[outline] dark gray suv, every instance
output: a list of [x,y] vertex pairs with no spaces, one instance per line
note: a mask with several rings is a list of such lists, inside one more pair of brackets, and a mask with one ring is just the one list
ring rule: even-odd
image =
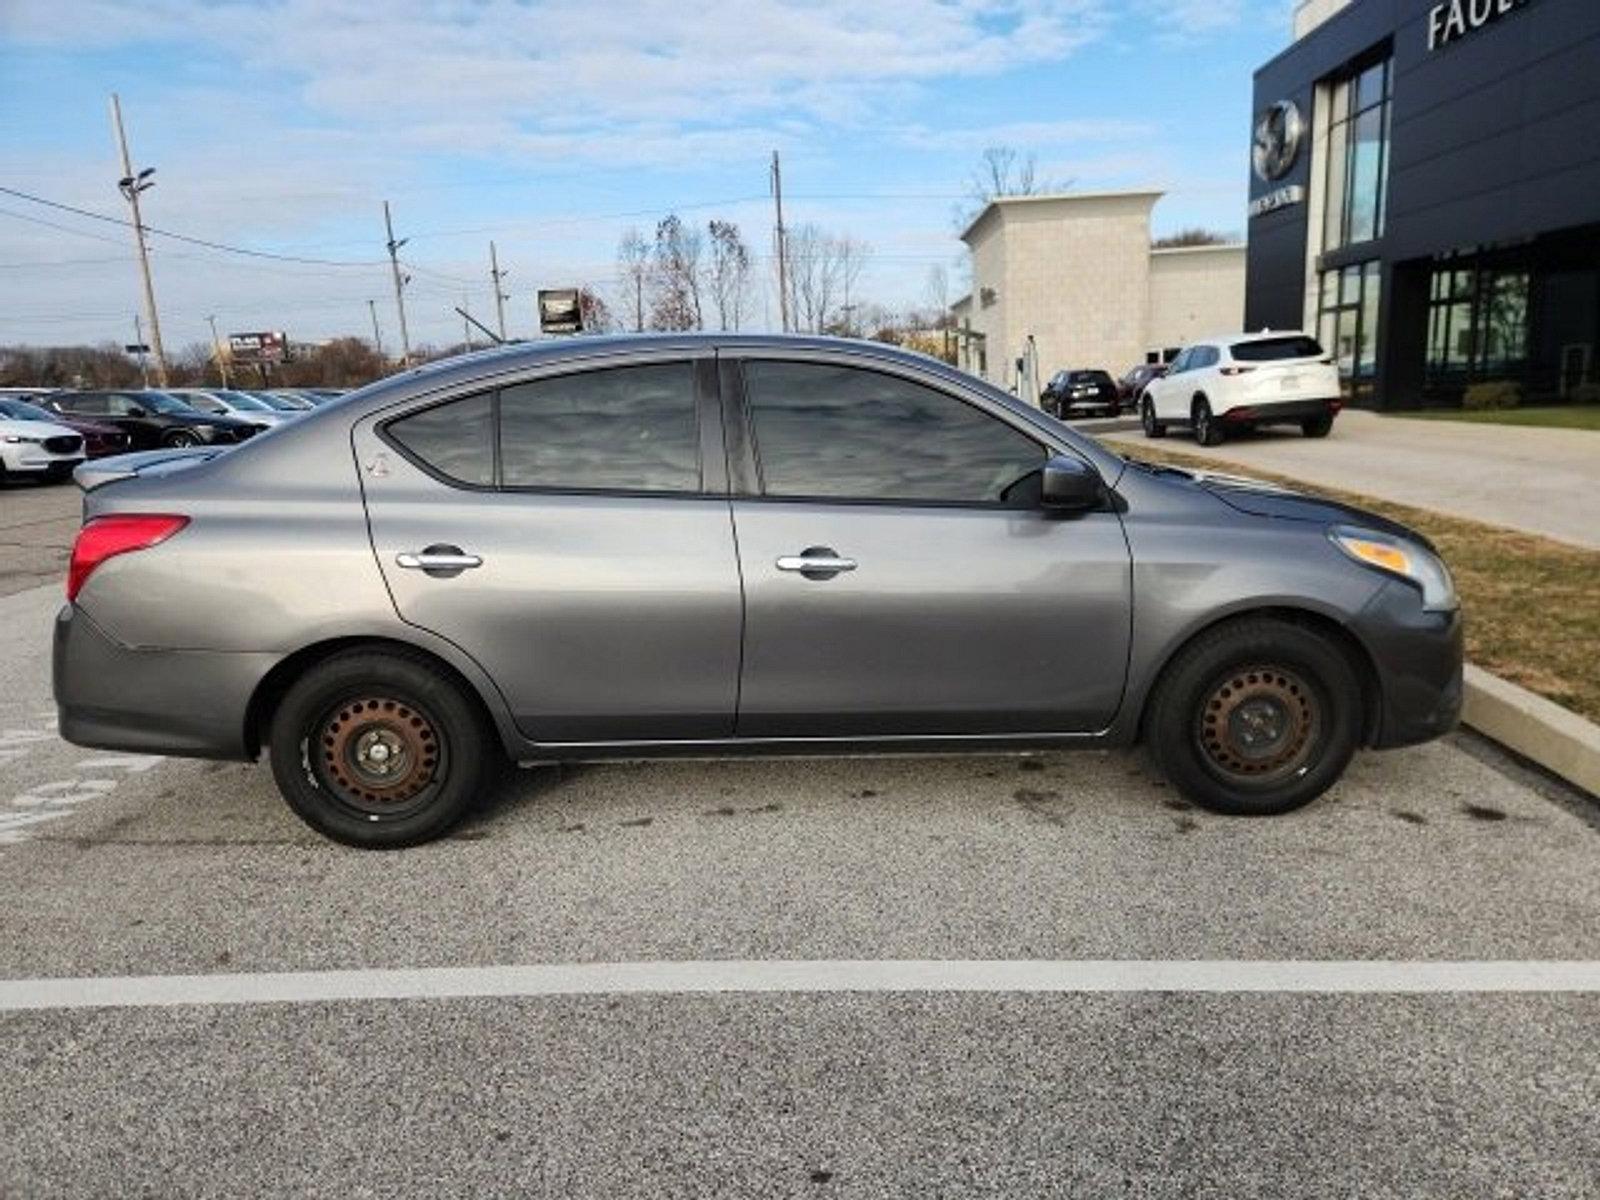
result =
[[449,830],[509,761],[718,754],[1147,746],[1183,793],[1219,812],[1268,815],[1301,806],[1332,785],[1358,746],[1392,747],[1438,736],[1455,725],[1461,696],[1461,625],[1450,575],[1423,538],[1380,517],[1257,484],[1131,463],[1012,397],[930,359],[870,343],[736,335],[580,339],[505,348],[432,365],[371,385],[240,447],[154,452],[82,467],[86,510],[55,635],[54,680],[63,736],[86,747],[253,760],[266,745],[279,787],[298,815],[331,838],[368,847],[411,845]]

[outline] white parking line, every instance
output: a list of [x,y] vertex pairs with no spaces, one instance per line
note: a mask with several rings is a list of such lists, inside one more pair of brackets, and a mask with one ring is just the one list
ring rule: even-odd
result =
[[1600,961],[1171,961],[1149,960],[1055,961],[826,960],[749,961],[729,960],[551,964],[452,968],[126,977],[49,978],[0,981],[0,1011],[328,1002],[332,1001],[554,996],[558,995],[848,992],[853,993],[1124,993],[1128,992],[1370,994],[1600,993]]

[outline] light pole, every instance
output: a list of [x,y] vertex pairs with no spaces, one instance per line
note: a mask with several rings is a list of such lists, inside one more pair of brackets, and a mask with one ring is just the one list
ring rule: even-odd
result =
[[223,387],[227,389],[231,387],[227,358],[224,356],[217,328],[215,315],[208,315],[207,319],[211,329],[213,340],[213,349],[218,365]]
[[123,126],[119,97],[114,92],[111,97],[111,108],[124,174],[118,182],[118,189],[130,205],[136,244],[142,275],[146,312],[150,328],[150,341],[155,359],[158,383],[163,388],[168,386],[169,379],[156,305],[139,200],[140,194],[154,186],[154,167],[134,172]]

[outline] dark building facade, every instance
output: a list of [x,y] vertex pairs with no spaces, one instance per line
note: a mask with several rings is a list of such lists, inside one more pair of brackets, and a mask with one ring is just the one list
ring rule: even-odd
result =
[[1354,402],[1384,409],[1460,405],[1476,384],[1511,382],[1523,402],[1600,402],[1600,0],[1354,0],[1256,72],[1246,310],[1248,328],[1311,328],[1337,357]]

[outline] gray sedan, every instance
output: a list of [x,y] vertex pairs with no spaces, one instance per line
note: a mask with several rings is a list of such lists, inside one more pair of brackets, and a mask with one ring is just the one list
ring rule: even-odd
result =
[[54,682],[63,736],[85,747],[249,760],[266,748],[280,789],[297,814],[326,835],[358,846],[394,847],[436,838],[457,822],[508,762],[672,755],[1147,746],[1182,793],[1222,813],[1278,814],[1309,802],[1336,781],[1358,747],[1398,747],[1453,728],[1461,700],[1461,623],[1450,575],[1424,538],[1381,517],[1261,485],[1133,463],[966,373],[889,347],[824,339],[692,335],[568,340],[497,349],[423,367],[366,387],[241,447],[130,455],[80,468],[86,510],[55,635]]

